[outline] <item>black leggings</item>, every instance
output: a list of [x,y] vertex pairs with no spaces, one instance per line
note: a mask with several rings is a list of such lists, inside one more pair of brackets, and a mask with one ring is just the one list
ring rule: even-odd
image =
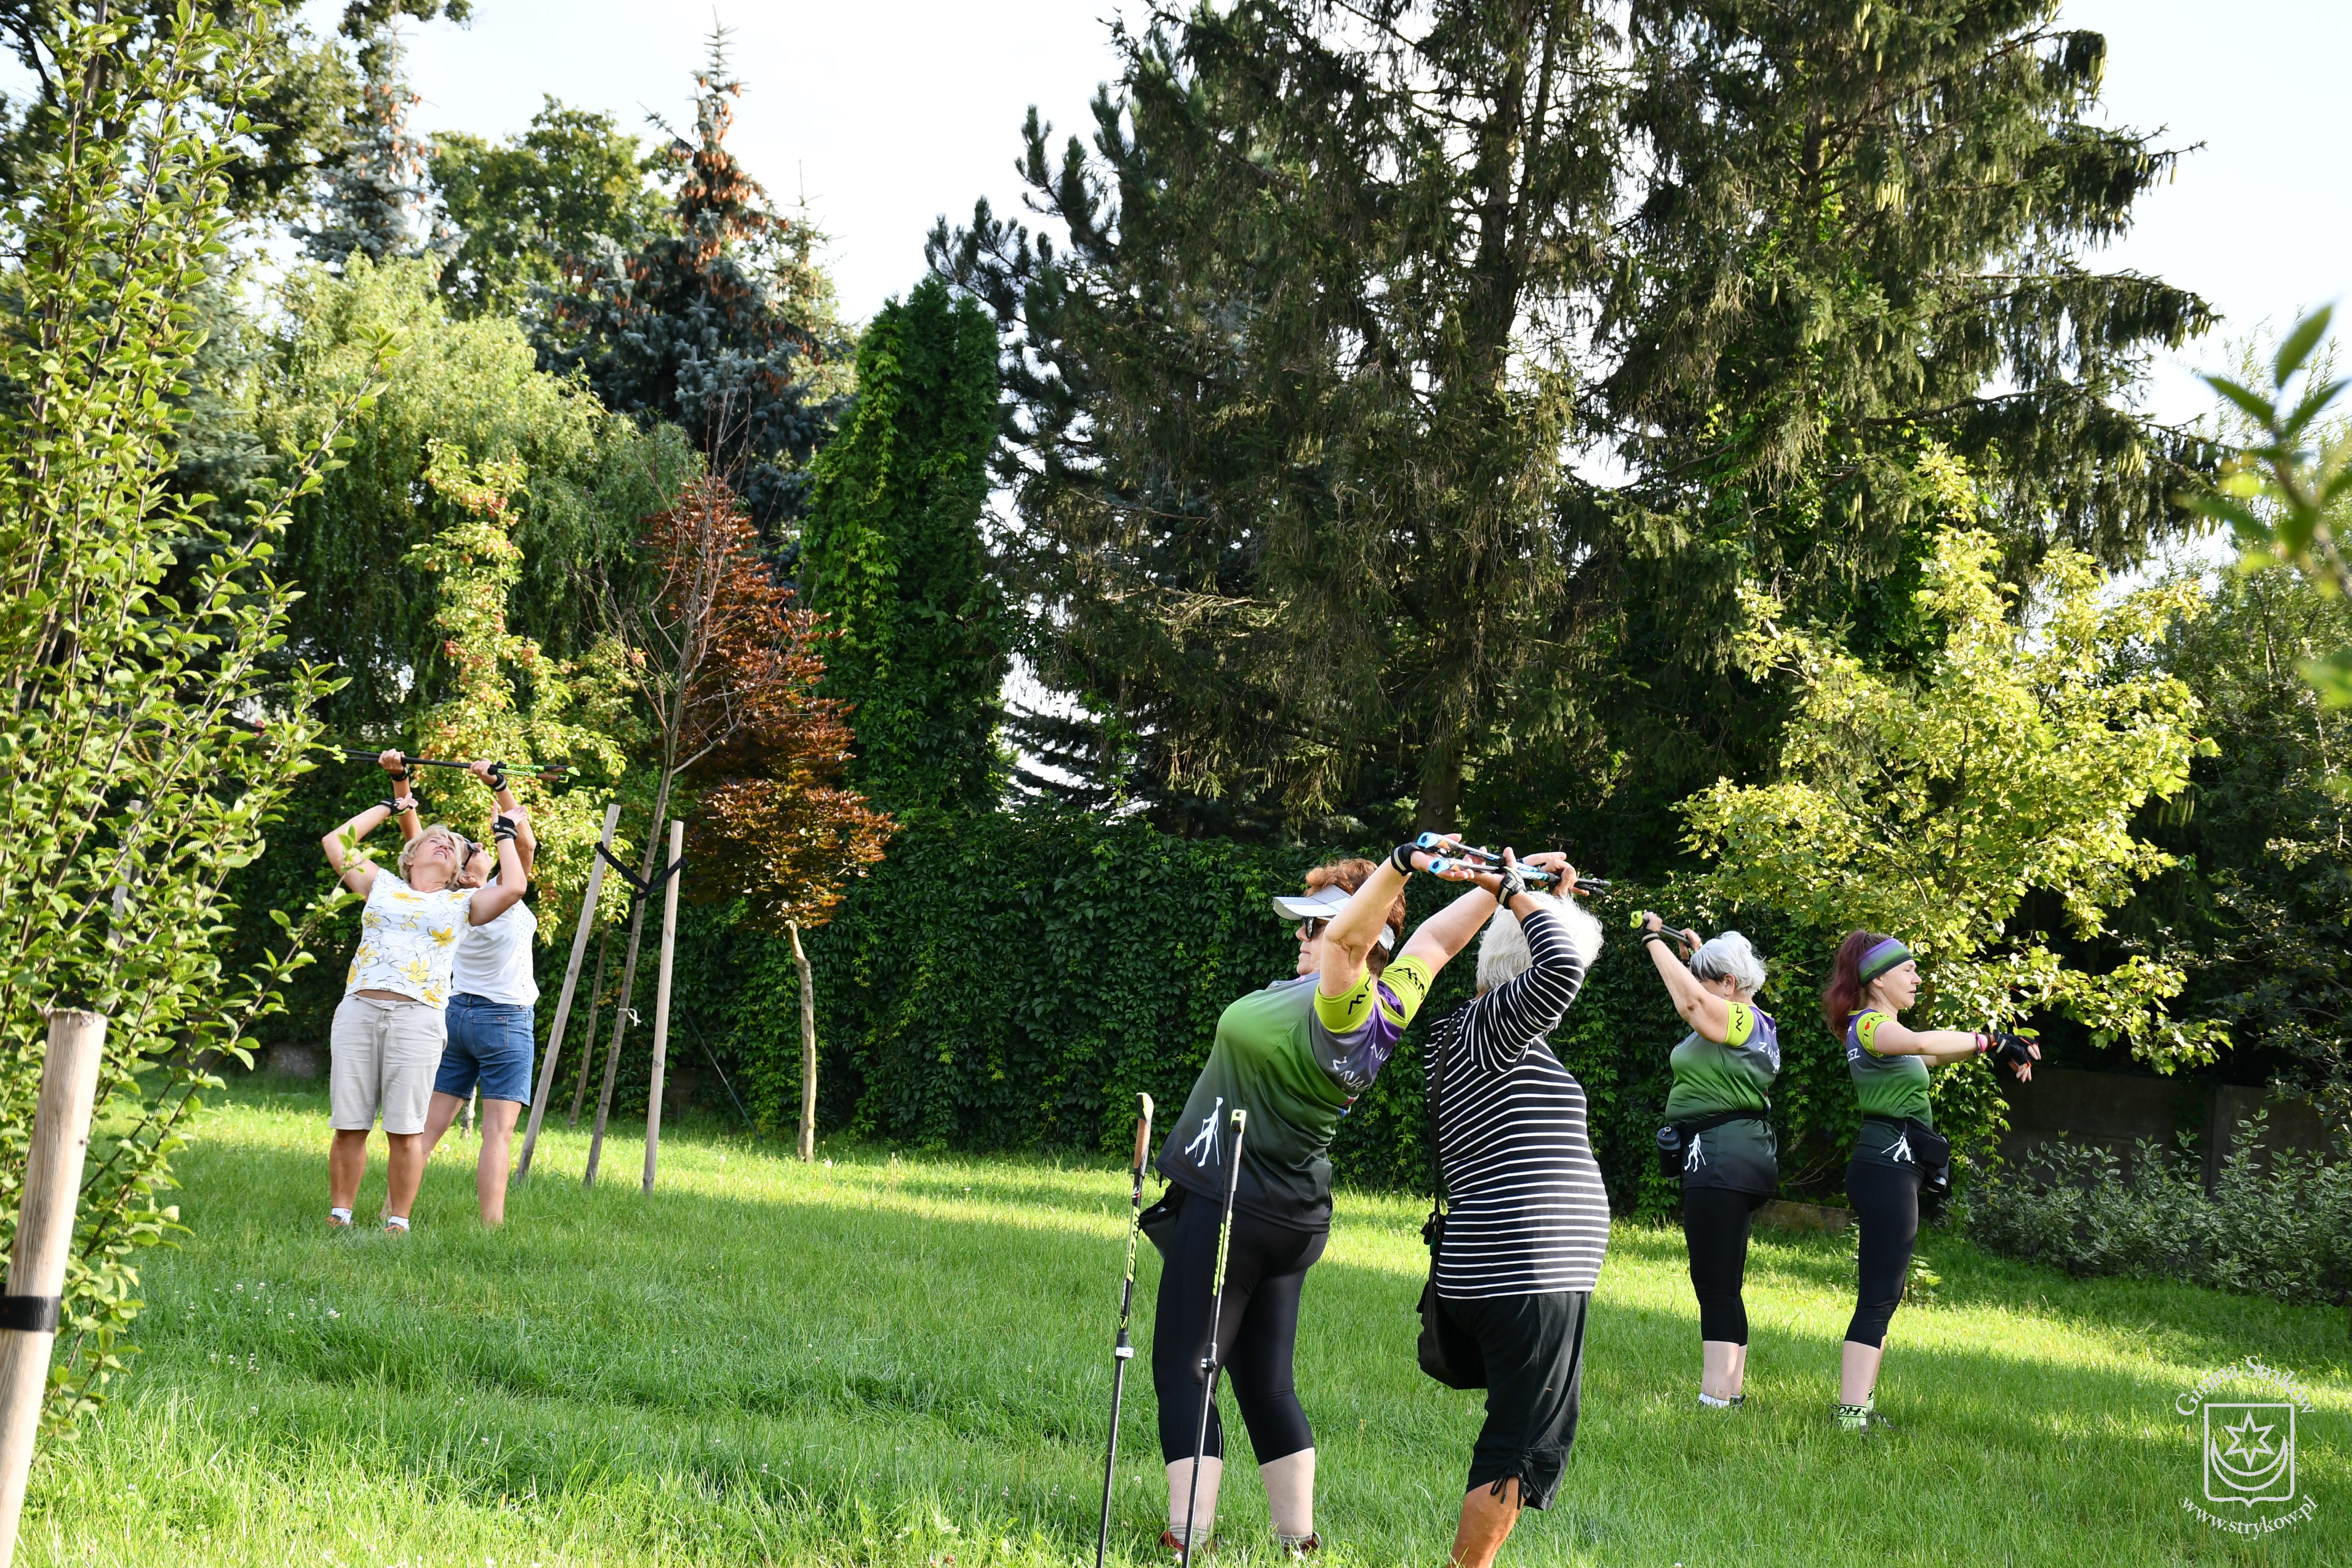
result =
[[[1235,1212],[1217,1339],[1219,1354],[1260,1465],[1313,1447],[1313,1436],[1295,1390],[1293,1363],[1304,1276],[1324,1249],[1328,1235],[1278,1226]],[[1163,1250],[1151,1352],[1163,1460],[1192,1458],[1205,1381],[1201,1365],[1208,1350],[1219,1219],[1219,1204],[1186,1192]],[[1222,1458],[1223,1451],[1220,1415],[1211,1407],[1205,1454]]]
[[1743,1297],[1744,1270],[1753,1212],[1766,1201],[1768,1195],[1721,1188],[1687,1186],[1684,1189],[1682,1215],[1688,1253],[1690,1276],[1699,1305],[1702,1341],[1747,1344],[1748,1329]]
[[1903,1295],[1918,1228],[1921,1173],[1915,1168],[1901,1168],[1853,1160],[1847,1169],[1847,1192],[1860,1227],[1858,1303],[1845,1337],[1850,1342],[1881,1348],[1892,1316]]

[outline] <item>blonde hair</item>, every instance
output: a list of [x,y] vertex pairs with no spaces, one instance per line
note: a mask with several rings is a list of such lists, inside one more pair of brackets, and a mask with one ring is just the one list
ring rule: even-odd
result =
[[445,825],[434,825],[403,845],[396,860],[396,870],[403,881],[409,881],[412,863],[415,854],[426,841],[437,838],[449,846],[454,861],[449,885],[454,887],[466,863],[467,840],[457,830]]

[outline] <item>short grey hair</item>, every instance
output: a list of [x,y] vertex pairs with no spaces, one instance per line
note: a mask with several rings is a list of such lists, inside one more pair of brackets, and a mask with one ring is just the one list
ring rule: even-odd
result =
[[[1525,973],[1532,965],[1532,956],[1521,921],[1507,906],[1496,910],[1482,937],[1477,961],[1475,988],[1481,994],[1493,990]],[[1599,921],[1580,906],[1553,895],[1530,892],[1528,897],[1562,920],[1570,943],[1588,969],[1604,944]]]
[[1761,993],[1767,984],[1767,972],[1747,938],[1736,930],[1724,930],[1700,946],[1688,964],[1692,974],[1703,982],[1729,978],[1743,994],[1751,997]]

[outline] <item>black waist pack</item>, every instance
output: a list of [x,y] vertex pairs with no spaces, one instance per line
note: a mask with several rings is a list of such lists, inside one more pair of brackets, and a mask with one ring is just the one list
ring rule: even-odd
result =
[[1138,1219],[1138,1227],[1166,1260],[1180,1211],[1187,1190],[1171,1183],[1158,1202],[1142,1211]]
[[1931,1224],[1941,1221],[1951,1194],[1950,1142],[1917,1119],[1905,1118],[1899,1121],[1880,1116],[1864,1119],[1900,1130],[1922,1174],[1919,1199],[1921,1217]]
[[1662,1124],[1655,1136],[1661,1173],[1671,1178],[1680,1176],[1684,1172],[1685,1151],[1691,1138],[1733,1121],[1747,1120],[1765,1121],[1769,1114],[1768,1110],[1735,1110],[1685,1122]]

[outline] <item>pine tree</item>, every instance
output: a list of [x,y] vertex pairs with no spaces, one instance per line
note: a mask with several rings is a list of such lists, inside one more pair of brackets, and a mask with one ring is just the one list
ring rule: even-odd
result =
[[995,324],[973,300],[955,299],[941,280],[927,278],[902,301],[891,300],[864,331],[857,361],[858,394],[840,434],[814,461],[813,500],[801,558],[801,582],[808,607],[825,614],[836,637],[826,656],[826,693],[851,705],[858,754],[853,775],[870,798],[897,814],[927,807],[984,809],[995,800],[1000,772],[994,738],[1004,662],[1004,609],[989,573],[978,526],[987,500],[998,419]]
[[814,259],[821,236],[809,223],[782,216],[725,144],[742,85],[729,69],[723,31],[713,34],[708,65],[697,74],[694,140],[676,135],[656,157],[675,186],[668,228],[629,247],[609,243],[566,267],[567,283],[544,300],[548,319],[537,334],[544,365],[560,373],[581,369],[608,409],[679,425],[709,458],[713,472],[731,476],[771,549],[789,559],[788,527],[803,510],[808,481],[804,464],[829,436],[845,395],[847,345],[837,321],[831,283]]
[[1577,565],[1556,547],[1553,520],[1572,406],[1573,301],[1601,287],[1621,170],[1610,34],[1581,4],[1362,7],[1245,0],[1117,35],[1127,59],[1118,94],[1097,97],[1093,156],[1073,138],[1057,168],[1033,111],[1024,170],[1035,203],[1070,235],[1062,256],[978,209],[971,230],[933,235],[933,265],[992,304],[1011,332],[1005,370],[1021,414],[1001,474],[1018,498],[1017,583],[1045,609],[1038,649],[1043,674],[1134,734],[1164,822],[1188,827],[1296,823],[1318,813],[1423,823],[1448,826],[1507,693],[1550,638]]
[[[2042,0],[1916,0],[1889,7],[1652,0],[1611,21],[1583,4],[1249,0],[1128,35],[1120,90],[1097,100],[1094,144],[1053,158],[1033,114],[1024,166],[1032,201],[1069,233],[1062,252],[982,211],[961,234],[934,233],[933,265],[998,310],[1020,433],[999,470],[1020,503],[1019,586],[1041,604],[1040,670],[1119,728],[1164,816],[1194,826],[1396,818],[1518,835],[1557,821],[1565,800],[1615,865],[1674,855],[1668,802],[1713,777],[1767,765],[1775,711],[1732,659],[1737,585],[1761,578],[1801,615],[1845,624],[1855,649],[1897,664],[1928,644],[1911,618],[1926,544],[1917,505],[1930,453],[1958,455],[2015,561],[2071,542],[2116,564],[2179,525],[2169,496],[2200,448],[2135,415],[2128,396],[2148,353],[2202,328],[2203,304],[2151,279],[2090,272],[2080,253],[2126,228],[2134,199],[2169,165],[2140,135],[2090,124],[2105,49],[2095,35],[2054,31]],[[1561,461],[1580,448],[1623,476],[1589,481]]]

